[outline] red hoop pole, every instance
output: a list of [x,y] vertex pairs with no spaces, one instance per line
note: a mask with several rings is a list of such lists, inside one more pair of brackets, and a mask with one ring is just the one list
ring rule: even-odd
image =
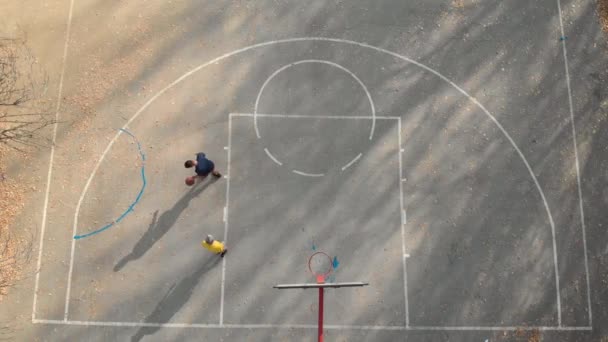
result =
[[318,342],[323,342],[323,322],[324,302],[324,288],[320,286],[319,291],[319,303],[318,324]]
[[312,268],[312,260],[314,256],[321,254],[328,258],[331,265],[331,261],[331,258],[325,252],[316,252],[308,259],[308,267],[312,274],[316,276],[317,284],[281,284],[273,286],[278,289],[309,288],[318,288],[319,297],[318,300],[318,342],[323,342],[323,328],[324,306],[324,288],[327,287],[337,288],[344,287],[356,287],[369,285],[368,283],[358,282],[339,283],[329,284],[325,284],[325,279],[332,271],[333,267],[331,266],[329,268],[325,273],[316,273]]
[[[318,316],[318,342],[323,342],[323,326],[324,304],[324,289],[323,287],[319,287],[319,298],[318,311],[319,309]],[[325,276],[323,275],[317,275],[317,283],[320,284],[324,284],[325,282]]]

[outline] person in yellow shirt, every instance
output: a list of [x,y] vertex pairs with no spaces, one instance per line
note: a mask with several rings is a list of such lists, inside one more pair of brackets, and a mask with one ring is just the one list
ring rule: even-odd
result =
[[222,258],[227,252],[227,248],[226,248],[224,243],[220,241],[214,240],[213,236],[211,235],[207,235],[207,236],[203,242],[202,241],[202,246],[212,252],[221,256]]

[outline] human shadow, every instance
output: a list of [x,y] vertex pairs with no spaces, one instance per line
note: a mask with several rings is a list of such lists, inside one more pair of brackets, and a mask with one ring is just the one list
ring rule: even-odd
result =
[[130,253],[121,259],[113,268],[114,272],[119,272],[129,262],[140,258],[159,240],[165,235],[174,224],[183,211],[187,208],[190,201],[201,193],[210,185],[216,182],[217,178],[211,177],[211,179],[190,189],[172,208],[164,212],[157,221],[158,209],[154,214],[152,221],[148,229],[135,245]]
[[[173,284],[151,314],[147,316],[144,322],[158,324],[167,323],[183,306],[190,298],[194,290],[200,281],[201,277],[219,263],[222,259],[218,257],[212,257],[200,264],[197,270],[181,280],[178,284]],[[158,326],[146,326],[140,328],[131,339],[131,341],[140,341],[144,336],[153,334],[161,328]]]

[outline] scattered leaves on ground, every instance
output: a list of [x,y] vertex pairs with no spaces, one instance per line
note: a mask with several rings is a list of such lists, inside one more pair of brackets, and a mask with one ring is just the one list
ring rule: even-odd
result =
[[604,31],[608,34],[608,0],[599,0],[597,1],[598,5],[598,11],[601,25]]

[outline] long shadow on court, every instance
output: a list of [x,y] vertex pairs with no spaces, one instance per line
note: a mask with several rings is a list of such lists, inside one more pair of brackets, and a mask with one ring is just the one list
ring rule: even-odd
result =
[[[154,310],[145,320],[146,323],[166,323],[177,313],[190,298],[195,288],[199,283],[201,278],[206,272],[210,270],[220,262],[221,258],[215,256],[208,259],[200,265],[198,269],[187,277],[183,278],[179,283],[172,286],[158,304]],[[159,327],[141,327],[131,339],[131,341],[140,341],[144,336],[153,334],[161,328]]]
[[114,272],[119,272],[129,262],[140,258],[159,240],[164,236],[175,223],[180,215],[188,206],[190,201],[199,195],[209,186],[218,180],[213,177],[209,177],[211,178],[202,185],[196,186],[191,189],[170,209],[165,211],[157,221],[158,210],[155,212],[151,223],[146,232],[135,245],[130,253],[121,259],[114,267]]

